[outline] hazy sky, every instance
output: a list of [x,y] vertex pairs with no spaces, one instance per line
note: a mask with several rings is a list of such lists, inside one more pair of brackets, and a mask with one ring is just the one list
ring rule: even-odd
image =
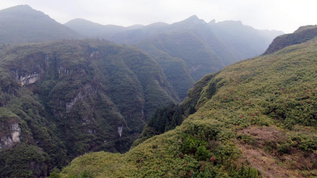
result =
[[76,18],[82,18],[105,25],[112,24],[126,26],[137,24],[147,25],[154,22],[162,22],[171,23],[183,20],[193,15],[196,15],[207,22],[213,19],[217,21],[232,20],[239,20],[246,24],[258,29],[270,29],[281,30],[287,33],[292,32],[302,25],[317,24],[317,0],[0,0],[0,9],[22,4],[28,4],[33,8],[41,11],[48,15],[52,18],[61,23],[65,23],[70,20]]

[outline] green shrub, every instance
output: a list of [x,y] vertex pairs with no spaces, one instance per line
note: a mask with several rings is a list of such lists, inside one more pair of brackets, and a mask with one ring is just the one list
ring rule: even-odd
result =
[[317,139],[315,138],[316,139],[310,138],[303,138],[301,141],[300,145],[299,143],[299,148],[305,151],[316,151],[317,149]]
[[197,151],[195,153],[195,157],[199,160],[206,160],[211,157],[209,156],[211,155],[204,145],[200,145],[197,149]]
[[286,154],[290,153],[291,144],[289,143],[282,143],[278,145],[277,146],[277,151],[281,154]]
[[255,145],[256,143],[255,139],[250,135],[242,134],[239,135],[238,134],[236,138],[241,141],[247,144],[251,145]]
[[57,173],[51,173],[49,177],[47,178],[62,178],[60,177],[62,176]]
[[258,178],[259,176],[257,169],[253,168],[252,169],[249,165],[247,168],[243,165],[239,168],[238,169],[236,165],[235,166],[231,166],[229,170],[229,176],[235,178]]
[[191,135],[185,135],[183,139],[183,145],[182,143],[181,149],[184,154],[194,154],[194,156],[196,152],[198,148],[198,147],[203,146],[207,143],[206,142],[201,140],[199,140],[195,138]]

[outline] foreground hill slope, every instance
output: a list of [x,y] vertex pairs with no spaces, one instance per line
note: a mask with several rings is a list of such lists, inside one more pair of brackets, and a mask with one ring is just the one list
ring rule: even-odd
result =
[[83,41],[64,41],[13,46],[0,50],[0,163],[0,177],[45,177],[54,167],[61,168],[71,159],[90,151],[103,150],[113,152],[124,152],[128,150],[133,142],[142,131],[148,117],[158,108],[168,104],[178,102],[177,94],[172,89],[158,65],[151,57],[138,50],[121,46],[105,41],[87,40]]
[[198,98],[196,106],[196,112],[188,117],[181,125],[172,130],[165,133],[148,139],[124,154],[115,154],[103,152],[90,153],[73,160],[71,164],[62,170],[61,177],[67,177],[73,175],[89,175],[95,177],[194,177],[256,177],[260,176],[267,177],[303,177],[317,176],[317,90],[317,39],[315,38],[305,43],[288,47],[274,53],[240,62],[223,69],[220,73],[206,76],[189,93],[189,97],[183,102],[187,102],[193,98]]
[[78,33],[52,19],[48,16],[41,12],[33,9],[27,5],[20,5],[14,7],[8,8],[0,11],[0,44],[24,43],[31,42],[36,42],[56,40],[63,39],[78,39],[83,37]]

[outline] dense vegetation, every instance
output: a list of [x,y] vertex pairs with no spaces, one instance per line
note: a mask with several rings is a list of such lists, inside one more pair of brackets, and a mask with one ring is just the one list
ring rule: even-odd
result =
[[[199,82],[200,88],[198,85],[189,92],[189,96],[197,101],[195,107],[196,112],[185,119],[181,125],[172,130],[155,125],[157,132],[168,131],[162,134],[152,137],[137,145],[125,154],[114,154],[103,152],[90,153],[74,159],[70,165],[64,169],[60,175],[64,177],[90,175],[94,177],[216,177],[303,177],[317,176],[317,124],[317,95],[316,91],[317,85],[316,74],[317,60],[317,38],[304,43],[287,47],[275,53],[243,61],[226,68],[216,75],[208,75]],[[164,117],[173,112],[168,108],[179,108],[192,99],[188,98],[179,106],[171,106],[155,113]]]
[[[80,19],[66,25],[89,37],[106,38],[121,43],[134,45],[147,53],[124,45],[117,45],[103,40],[61,41],[14,46],[10,43],[34,42],[61,39],[77,39],[82,37],[45,15],[26,6],[19,6],[0,11],[0,104],[0,177],[59,177],[262,177],[317,177],[317,100],[316,95],[317,39],[316,26],[301,27],[295,33],[281,36],[275,39],[263,56],[243,61],[228,67],[220,72],[207,75],[201,79],[205,74],[216,71],[236,61],[262,53],[274,37],[281,32],[272,31],[260,31],[233,21],[206,23],[195,16],[173,24],[157,23],[147,26],[120,27],[112,25],[104,26]],[[72,159],[78,156],[69,166],[60,171]],[[181,104],[176,103],[188,96]]]
[[150,117],[147,124],[139,138],[133,143],[133,147],[141,143],[147,139],[156,135],[158,135],[173,129],[177,126],[181,124],[185,118],[192,114],[196,112],[196,106],[203,88],[209,80],[216,76],[217,73],[211,74],[205,76],[204,78],[197,82],[193,88],[189,90],[187,98],[179,105],[171,104],[167,106],[157,109],[155,113]]
[[179,102],[177,95],[173,90],[158,65],[152,58],[138,50],[118,45],[105,41],[86,40],[84,41],[68,41],[52,42],[14,46],[5,48],[0,51],[0,128],[0,150],[0,177],[33,177],[45,176],[54,168],[59,169],[73,158],[88,152],[102,150],[113,152],[124,152],[128,150],[133,142],[142,131],[148,117],[158,108],[171,103]]

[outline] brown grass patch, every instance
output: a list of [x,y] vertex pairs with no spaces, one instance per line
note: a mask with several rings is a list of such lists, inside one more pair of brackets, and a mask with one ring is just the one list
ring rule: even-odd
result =
[[272,178],[281,177],[308,177],[312,176],[309,170],[313,170],[317,159],[317,154],[313,153],[314,152],[309,153],[293,148],[289,149],[291,150],[289,154],[279,154],[276,148],[278,144],[286,140],[286,135],[282,131],[275,127],[271,126],[269,127],[251,126],[247,128],[239,131],[238,130],[237,135],[245,135],[249,137],[253,140],[252,144],[248,144],[248,142],[243,142],[236,139],[236,143],[241,152],[241,157],[239,161],[241,163],[247,162],[251,167],[256,168],[263,177],[268,177]]

